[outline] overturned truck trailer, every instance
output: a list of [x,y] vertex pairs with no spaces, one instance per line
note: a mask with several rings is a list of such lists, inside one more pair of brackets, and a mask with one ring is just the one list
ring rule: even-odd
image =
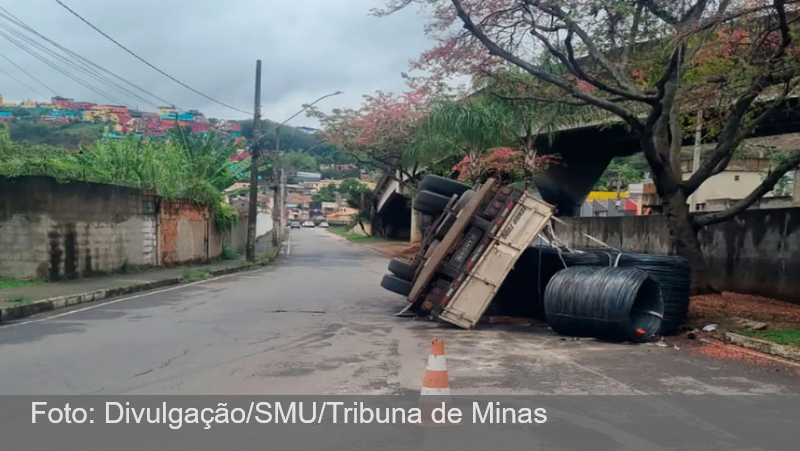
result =
[[406,296],[409,303],[407,310],[412,310],[467,329],[475,326],[491,303],[509,272],[525,250],[542,230],[553,215],[554,207],[521,190],[506,186],[496,186],[494,178],[473,189],[466,185],[436,176],[428,176],[420,184],[420,189],[414,208],[435,218],[427,229],[420,249],[412,262],[393,259],[388,268],[393,274],[384,276],[382,287]]

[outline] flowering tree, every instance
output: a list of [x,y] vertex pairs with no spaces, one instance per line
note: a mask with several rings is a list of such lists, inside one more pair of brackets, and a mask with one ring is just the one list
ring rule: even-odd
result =
[[[407,152],[414,137],[415,130],[428,111],[429,98],[427,89],[412,83],[410,91],[397,95],[378,91],[374,96],[365,96],[365,101],[359,109],[334,109],[330,115],[313,108],[309,110],[309,115],[318,119],[322,126],[322,139],[347,153],[359,162],[379,169],[389,176],[397,178],[402,182],[415,180],[418,174],[419,166],[417,161],[408,161]],[[397,177],[398,172],[402,177]]]
[[[385,0],[386,7],[377,14],[388,14],[415,2],[433,10],[426,32],[437,41],[437,46],[421,55],[414,65],[441,77],[464,74],[485,76],[502,74],[502,70],[513,66],[531,76],[532,81],[518,85],[518,98],[595,108],[623,123],[635,134],[651,170],[676,250],[692,262],[694,290],[701,292],[711,290],[707,280],[707,268],[696,234],[701,227],[731,219],[771,191],[784,174],[800,165],[800,151],[781,161],[754,191],[724,211],[690,217],[687,201],[706,179],[725,170],[742,141],[789,104],[800,82],[800,62],[796,43],[799,0]],[[680,164],[683,134],[696,129],[716,144],[685,181]]]
[[[533,124],[542,121],[537,115],[541,112],[534,109],[529,110],[523,105],[512,105],[492,95],[480,95],[460,100],[447,100],[436,103],[420,125],[413,148],[424,161],[454,157],[462,158],[451,170],[458,173],[459,179],[477,182],[492,174],[502,175],[505,180],[524,180],[527,186],[531,181],[533,173],[543,167],[544,159],[538,155],[533,144]],[[521,126],[530,133],[520,139],[519,134]]]
[[552,155],[540,155],[535,158],[535,168],[529,169],[525,151],[508,147],[490,148],[487,154],[474,157],[467,155],[452,168],[453,172],[458,174],[458,179],[465,182],[476,183],[482,182],[491,177],[497,178],[506,182],[517,181],[521,179],[526,180],[531,171],[545,169],[548,165],[557,163],[557,157]]

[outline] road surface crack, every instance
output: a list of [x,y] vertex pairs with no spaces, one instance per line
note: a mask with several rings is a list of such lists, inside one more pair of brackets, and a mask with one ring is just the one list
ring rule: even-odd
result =
[[165,368],[175,361],[175,360],[188,354],[189,350],[189,347],[181,353],[168,359],[167,361],[155,367],[136,374],[130,378],[136,378],[153,372],[157,370]]

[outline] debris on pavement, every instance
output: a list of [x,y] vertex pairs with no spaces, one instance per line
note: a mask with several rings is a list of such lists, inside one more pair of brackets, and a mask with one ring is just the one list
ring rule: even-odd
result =
[[717,330],[718,326],[717,324],[710,324],[705,326],[701,329],[705,332],[712,332],[716,330]]

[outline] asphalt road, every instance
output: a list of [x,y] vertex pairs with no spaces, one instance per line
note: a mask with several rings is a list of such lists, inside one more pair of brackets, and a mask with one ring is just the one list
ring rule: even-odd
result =
[[544,326],[485,326],[475,331],[464,331],[421,320],[402,319],[391,316],[403,306],[403,299],[378,287],[387,263],[387,258],[318,229],[293,230],[290,243],[279,261],[265,269],[132,296],[35,317],[0,327],[0,394],[394,394],[419,390],[431,336],[444,337],[452,388],[455,394],[581,394],[687,393],[691,394],[800,393],[800,367],[740,354],[719,358],[729,352],[698,342],[659,347],[652,345],[624,345],[557,337]]

